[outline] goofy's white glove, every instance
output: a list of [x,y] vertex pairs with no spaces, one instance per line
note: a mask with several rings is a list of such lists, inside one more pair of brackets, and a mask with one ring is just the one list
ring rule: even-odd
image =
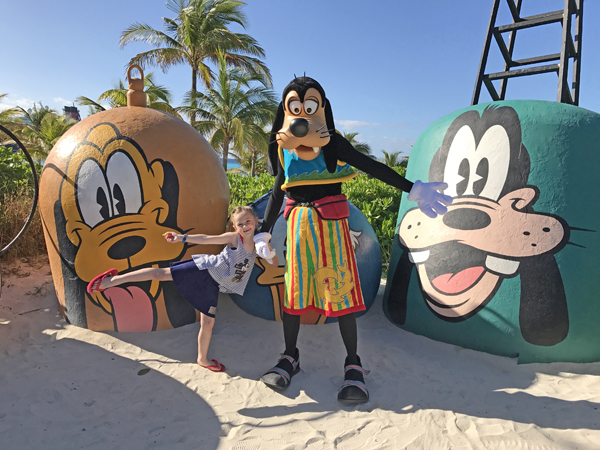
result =
[[269,242],[271,238],[270,234],[266,232],[262,232],[255,235],[253,239],[255,244],[255,248],[258,256],[264,259],[270,264],[274,263],[273,262],[272,258],[274,258],[277,252],[273,249],[269,249]]
[[442,215],[446,213],[447,209],[445,205],[450,205],[454,199],[449,196],[436,191],[443,190],[448,188],[447,183],[441,182],[422,183],[420,180],[416,180],[408,196],[408,200],[417,202],[420,209],[424,214],[431,218],[435,218],[438,214]]

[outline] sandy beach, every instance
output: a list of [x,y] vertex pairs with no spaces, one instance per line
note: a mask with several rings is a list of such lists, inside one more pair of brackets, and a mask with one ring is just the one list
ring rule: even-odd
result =
[[60,317],[48,264],[30,265],[22,263],[4,268],[0,313],[0,446],[1,450],[50,449],[238,449],[430,449],[600,449],[600,363],[584,364],[563,363],[518,365],[516,360],[468,350],[405,332],[391,324],[381,311],[381,291],[369,313],[359,318],[359,352],[364,366],[372,372],[366,379],[371,398],[367,404],[347,408],[336,401],[337,390],[342,383],[344,350],[336,324],[302,327],[299,340],[301,371],[283,394],[270,390],[257,379],[275,363],[282,349],[282,324],[249,316],[236,307],[228,296],[222,295],[210,354],[228,367],[226,373],[216,374],[195,365],[198,323],[173,330],[137,334],[94,332],[69,325]]

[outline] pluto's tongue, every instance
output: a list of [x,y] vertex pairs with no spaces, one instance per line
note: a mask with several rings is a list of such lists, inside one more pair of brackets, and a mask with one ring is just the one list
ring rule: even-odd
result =
[[127,288],[115,287],[109,288],[104,291],[104,295],[109,299],[112,304],[117,325],[117,330],[123,332],[135,332],[152,331],[153,323],[153,310],[151,300],[146,292],[136,286],[132,286]]
[[441,275],[432,280],[434,287],[440,291],[449,294],[455,294],[464,291],[473,285],[484,271],[484,267],[480,266],[466,269],[456,274],[449,273],[447,274]]

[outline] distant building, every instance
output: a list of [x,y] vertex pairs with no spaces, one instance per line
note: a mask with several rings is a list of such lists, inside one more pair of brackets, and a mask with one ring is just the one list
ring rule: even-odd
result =
[[77,121],[81,121],[81,117],[78,108],[74,106],[65,106],[63,109],[63,115],[67,117],[71,118]]
[[16,143],[6,143],[1,145],[12,151],[12,153],[16,153],[19,152],[20,148]]

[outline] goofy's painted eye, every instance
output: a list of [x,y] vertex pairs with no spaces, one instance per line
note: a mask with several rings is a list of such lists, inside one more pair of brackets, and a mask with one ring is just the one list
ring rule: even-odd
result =
[[288,104],[288,108],[290,112],[294,115],[299,115],[302,111],[302,104],[300,101],[296,100],[291,100]]
[[310,99],[309,99],[304,102],[304,110],[306,114],[311,115],[315,113],[317,111],[318,107],[318,102],[314,100]]

